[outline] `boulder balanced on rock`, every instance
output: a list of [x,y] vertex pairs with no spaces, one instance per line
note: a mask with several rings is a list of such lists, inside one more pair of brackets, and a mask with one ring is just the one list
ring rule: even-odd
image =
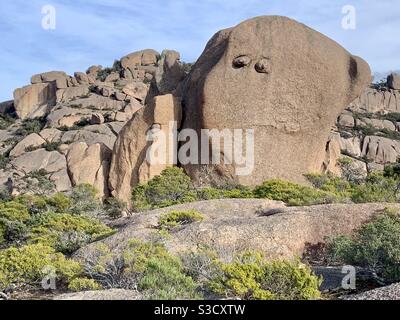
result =
[[365,61],[352,55],[334,41],[300,23],[284,17],[274,16],[264,16],[248,20],[233,28],[218,32],[208,43],[205,50],[193,68],[183,90],[183,101],[184,111],[183,128],[202,129],[254,129],[254,169],[250,175],[238,176],[236,172],[238,168],[238,164],[206,166],[194,164],[185,166],[186,171],[197,181],[207,181],[215,184],[228,179],[247,185],[255,185],[271,178],[279,178],[297,182],[305,182],[303,174],[321,171],[325,156],[326,145],[331,127],[340,113],[367,87],[371,79],[370,68]]

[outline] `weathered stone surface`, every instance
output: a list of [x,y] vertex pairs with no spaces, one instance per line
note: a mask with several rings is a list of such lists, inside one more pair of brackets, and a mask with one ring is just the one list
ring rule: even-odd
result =
[[74,75],[75,78],[79,84],[89,84],[89,80],[88,75],[82,72],[75,72]]
[[63,294],[55,297],[54,300],[87,301],[125,301],[142,300],[145,298],[138,292],[133,290],[115,289],[111,289],[109,290],[89,291],[74,293]]
[[389,286],[387,286],[371,290],[358,294],[346,296],[341,297],[344,300],[396,300],[400,300],[400,283],[396,283]]
[[43,74],[34,75],[31,80],[31,84],[38,83],[47,83],[54,82],[58,90],[59,89],[64,89],[68,87],[67,82],[68,77],[66,73],[62,71],[50,71],[52,72],[41,73]]
[[348,127],[350,128],[354,127],[355,123],[355,120],[353,116],[348,114],[343,114],[339,117],[338,124],[344,127]]
[[185,73],[180,62],[180,56],[179,52],[171,50],[164,50],[161,55],[161,57],[158,68],[156,72],[156,82],[159,94],[163,94],[172,93],[183,80],[185,77]]
[[54,184],[57,192],[66,192],[72,189],[72,185],[69,177],[67,169],[66,168],[54,173],[50,176],[50,179]]
[[400,92],[393,90],[385,91],[377,90],[373,88],[367,88],[359,97],[352,102],[349,106],[353,111],[371,113],[375,113],[396,112],[400,112]]
[[332,133],[330,136],[328,141],[326,145],[326,150],[325,159],[323,163],[323,172],[328,172],[340,175],[341,171],[340,167],[338,165],[338,160],[341,156],[341,146],[340,135],[337,133]]
[[400,143],[397,141],[382,137],[374,136],[367,136],[364,140],[362,151],[362,156],[376,163],[381,164],[396,163],[400,156]]
[[124,101],[126,98],[126,94],[120,92],[116,92],[115,95],[116,100],[120,101]]
[[82,98],[80,97],[89,95],[89,86],[87,85],[80,85],[80,86],[65,88],[67,89],[62,89],[57,91],[57,102],[66,102],[76,98]]
[[47,126],[52,128],[69,127],[67,128],[73,127],[77,123],[85,119],[90,120],[93,111],[89,109],[72,108],[72,107],[65,106],[65,107],[52,111],[47,118]]
[[25,138],[21,141],[11,150],[10,155],[12,157],[17,157],[25,153],[28,148],[37,148],[45,144],[46,142],[42,137],[35,133],[32,133]]
[[[301,183],[305,182],[304,174],[310,172],[320,172],[325,157],[326,141],[330,130],[336,119],[346,106],[358,96],[371,81],[371,73],[368,64],[360,58],[353,56],[335,42],[307,27],[288,18],[273,16],[265,16],[248,20],[231,29],[224,30],[216,34],[208,44],[204,52],[193,68],[186,84],[183,104],[185,107],[183,128],[204,129],[254,129],[255,149],[255,162],[254,169],[250,175],[236,175],[239,164],[214,166],[205,170],[201,165],[191,165],[185,166],[186,171],[197,181],[217,182],[221,179],[233,180],[246,185],[255,185],[271,178],[279,178]],[[203,171],[208,174],[203,177]]]
[[119,73],[115,72],[113,72],[107,76],[105,80],[105,82],[114,82],[120,79],[120,77]]
[[104,116],[100,113],[95,113],[94,115],[93,113],[90,121],[91,126],[92,125],[99,125],[104,123],[105,121]]
[[[90,145],[94,144],[101,143],[105,145],[112,150],[116,141],[116,137],[108,126],[104,125],[100,125],[98,126],[88,126],[83,129],[79,130],[74,130],[66,132],[64,134],[61,141],[64,143],[79,142],[84,142]],[[106,132],[99,131],[102,129],[107,130]],[[98,127],[94,129],[93,127]]]
[[145,101],[149,91],[149,86],[141,82],[132,82],[125,86],[122,91],[129,96],[143,102]]
[[132,72],[139,66],[145,66],[158,64],[157,63],[159,55],[160,54],[156,51],[151,49],[148,49],[144,50],[132,53],[126,56],[121,59],[121,64],[124,69],[128,69]]
[[100,197],[108,196],[107,179],[111,154],[111,150],[102,144],[93,144],[89,146],[84,141],[71,145],[66,157],[67,159],[68,171],[70,174],[73,186],[86,183],[93,185],[99,192]]
[[[174,166],[174,153],[170,154],[170,150],[177,150],[178,144],[177,137],[174,137],[174,132],[180,125],[182,118],[181,100],[175,97],[171,94],[159,96],[154,97],[154,123],[156,124],[157,128],[152,127],[152,131],[154,135],[154,141],[152,146],[150,146],[149,153],[152,153],[151,148],[156,144],[158,149],[160,145],[158,138],[159,134],[166,138],[165,144],[160,143],[166,147],[163,151],[165,155],[165,161],[159,164],[150,163],[147,158],[145,160],[139,168],[139,182],[143,183],[147,182],[156,176],[161,174],[166,168]],[[171,125],[175,120],[177,127],[175,128]]]
[[64,156],[57,151],[49,152],[43,149],[40,149],[35,151],[26,153],[16,158],[11,161],[12,166],[17,170],[24,172],[26,174],[36,171],[42,170],[42,169],[49,173],[54,173],[66,168],[66,161]]
[[[341,235],[349,235],[356,229],[376,215],[386,207],[400,209],[400,204],[339,204],[284,208],[283,204],[275,201],[248,199],[227,199],[198,202],[171,207],[138,214],[129,219],[121,230],[114,235],[100,242],[108,245],[113,253],[124,251],[130,239],[150,240],[161,215],[172,210],[197,210],[207,217],[203,222],[191,224],[175,230],[166,241],[166,246],[172,253],[180,253],[198,249],[198,245],[206,245],[228,259],[238,251],[249,250],[255,250],[263,252],[270,259],[287,259],[302,256],[307,245],[314,245],[325,242],[326,238]],[[79,250],[76,257],[85,260],[100,243],[96,243]],[[272,209],[279,209],[280,212],[269,216],[263,216],[260,212],[268,213]]]
[[19,118],[22,119],[32,118],[44,116],[48,112],[51,107],[55,105],[56,101],[56,88],[54,84],[48,83],[40,83],[38,84],[34,84],[18,89],[14,90],[14,103],[16,112]]
[[88,76],[93,77],[96,79],[98,75],[98,73],[101,69],[102,71],[102,66],[98,65],[100,66],[92,66],[88,68],[87,72]]
[[151,104],[141,109],[134,114],[132,118],[121,131],[115,144],[111,165],[109,183],[110,190],[112,195],[128,203],[130,198],[131,189],[143,179],[145,180],[159,170],[151,169],[145,164],[146,158],[146,153],[151,144],[147,140],[147,134],[154,124],[159,124],[163,130],[167,130],[168,122],[173,121],[179,122],[180,114],[180,105],[179,100],[171,95],[162,96],[156,97]]
[[341,138],[340,141],[340,147],[343,152],[348,155],[354,157],[361,157],[362,152],[361,151],[361,142],[359,137],[353,137],[349,138]]
[[393,73],[389,75],[387,81],[388,79],[388,85],[391,89],[400,90],[400,74]]

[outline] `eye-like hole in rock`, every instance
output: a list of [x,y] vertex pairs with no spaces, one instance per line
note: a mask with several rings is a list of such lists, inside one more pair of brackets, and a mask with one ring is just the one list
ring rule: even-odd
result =
[[241,68],[247,66],[251,63],[251,58],[245,55],[241,55],[243,56],[236,57],[233,61],[233,67],[236,68]]
[[271,72],[271,68],[270,61],[268,59],[264,58],[257,62],[255,66],[255,70],[259,73],[269,73]]

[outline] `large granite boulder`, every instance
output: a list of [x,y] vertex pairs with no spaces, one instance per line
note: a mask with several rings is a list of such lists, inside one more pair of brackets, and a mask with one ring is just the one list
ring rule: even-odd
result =
[[[161,130],[169,141],[169,137],[173,138],[170,126],[170,122],[176,121],[178,127],[180,126],[181,114],[181,106],[180,99],[168,94],[169,95],[156,96],[149,105],[136,112],[133,117],[120,132],[114,147],[109,178],[109,186],[111,195],[120,199],[128,203],[130,202],[132,188],[138,184],[144,182],[161,173],[163,169],[173,165],[173,161],[169,162],[169,146],[165,149],[167,162],[155,165],[147,162],[147,155],[152,146],[152,142],[148,140],[148,134],[150,130]],[[173,150],[177,149],[177,138],[176,136],[174,142]]]
[[[362,92],[370,82],[371,76],[370,68],[364,60],[352,55],[334,41],[302,24],[288,18],[276,16],[263,16],[248,20],[233,28],[220,31],[208,43],[205,50],[193,68],[185,86],[183,100],[184,111],[183,128],[204,129],[254,129],[254,170],[249,174],[237,176],[240,164],[225,162],[220,165],[206,166],[193,164],[185,166],[186,171],[197,181],[218,182],[228,180],[234,180],[245,185],[255,185],[271,178],[279,178],[301,183],[305,181],[303,174],[322,171],[325,155],[326,143],[331,127],[344,108]],[[222,155],[229,159],[229,155]]]

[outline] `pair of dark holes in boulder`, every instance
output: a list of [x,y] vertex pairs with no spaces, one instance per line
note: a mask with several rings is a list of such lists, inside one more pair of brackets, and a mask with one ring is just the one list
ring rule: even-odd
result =
[[[270,61],[265,58],[261,58],[255,65],[255,70],[259,73],[269,73],[271,72],[271,68]],[[250,57],[244,55],[238,57],[233,60],[233,64],[234,68],[242,68],[250,65],[251,61]]]

